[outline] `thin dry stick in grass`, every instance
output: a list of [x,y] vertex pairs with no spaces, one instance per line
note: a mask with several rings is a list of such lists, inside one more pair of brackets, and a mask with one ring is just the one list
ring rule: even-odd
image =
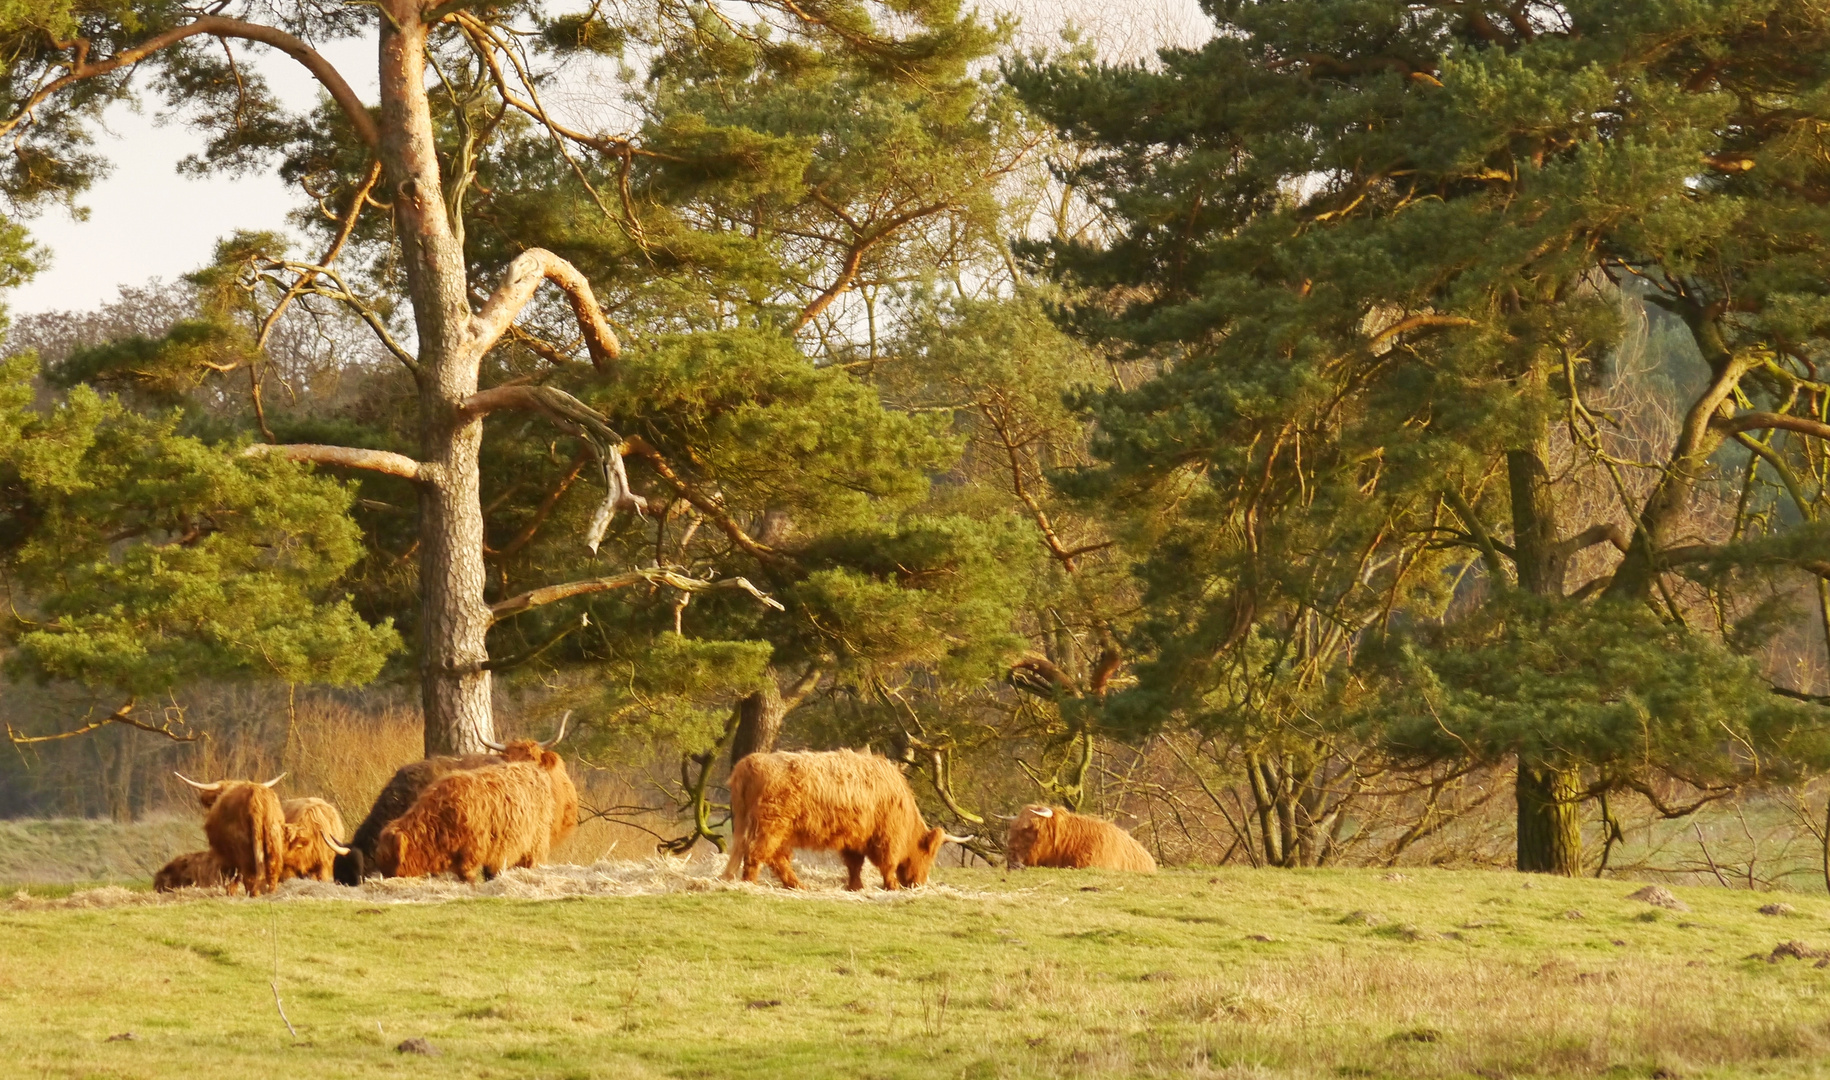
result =
[[277,985],[278,975],[278,938],[279,924],[278,907],[274,905],[273,901],[269,900],[272,916],[272,927],[271,934],[273,962],[272,976],[270,984],[277,1011],[292,1037],[297,1040],[298,1034],[285,1013]]

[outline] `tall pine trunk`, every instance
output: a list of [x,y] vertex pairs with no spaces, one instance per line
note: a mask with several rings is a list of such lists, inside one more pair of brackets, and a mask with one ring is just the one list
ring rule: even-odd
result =
[[[1580,778],[1575,770],[1529,754],[1520,753],[1515,786],[1516,806],[1517,866],[1518,871],[1578,876],[1582,866],[1582,841],[1578,811]],[[1547,441],[1530,448],[1508,451],[1508,475],[1519,588],[1534,595],[1562,599],[1569,556],[1559,548],[1557,512],[1546,464]]]
[[479,465],[482,419],[463,415],[462,402],[477,390],[479,364],[469,345],[470,309],[462,241],[454,232],[445,201],[425,85],[427,30],[420,7],[409,0],[390,0],[384,6],[380,37],[381,151],[417,328],[421,424],[420,545],[420,669],[427,755],[482,752],[484,738],[494,739],[486,637],[491,618],[486,595]]

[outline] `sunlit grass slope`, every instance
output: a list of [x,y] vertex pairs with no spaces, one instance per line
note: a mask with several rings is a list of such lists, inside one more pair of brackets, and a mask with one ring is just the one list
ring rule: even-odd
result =
[[[877,903],[740,891],[548,902],[481,900],[419,905],[226,900],[84,910],[0,909],[0,1074],[35,1077],[577,1077],[1662,1076],[1830,1076],[1830,971],[1807,959],[1764,959],[1782,941],[1830,947],[1830,902],[1792,896],[1793,914],[1757,914],[1774,896],[1718,889],[1676,890],[1693,910],[1678,914],[1624,898],[1634,887],[1619,882],[1529,880],[1503,872],[1167,872],[1154,877],[948,869],[936,876],[954,890]],[[438,1057],[397,1053],[399,1042],[425,1037]],[[275,981],[296,1038],[274,1007]]]

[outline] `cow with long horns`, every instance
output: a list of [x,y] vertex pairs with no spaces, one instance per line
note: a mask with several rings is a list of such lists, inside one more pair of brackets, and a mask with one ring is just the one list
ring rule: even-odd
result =
[[[556,848],[575,831],[579,822],[579,796],[567,770],[562,766],[544,769],[553,788],[553,813],[551,827],[550,848]],[[563,738],[571,712],[567,711],[561,718],[555,736],[543,742],[529,739],[516,740],[505,744],[483,739],[483,744],[498,752],[504,762],[525,762],[543,765],[548,757],[559,760],[550,749]]]
[[336,808],[323,799],[313,797],[283,801],[285,853],[281,874],[282,881],[297,877],[326,881],[332,881],[334,859],[351,851],[337,840],[344,832],[344,823]]
[[1092,868],[1152,873],[1157,865],[1149,852],[1128,833],[1113,823],[1042,804],[1027,805],[1013,820],[1007,835],[1005,848],[1010,868],[1030,867]]
[[250,895],[257,896],[277,889],[285,858],[284,811],[272,788],[285,774],[263,783],[241,780],[224,780],[205,785],[175,772],[178,777],[197,791],[201,805],[208,811],[203,828],[220,871],[237,875]]
[[553,774],[565,769],[562,758],[550,750],[542,750],[538,761],[516,761],[448,774],[428,788],[408,811],[382,829],[375,846],[375,867],[386,876],[412,877],[451,872],[473,884],[492,878],[508,867],[530,867],[546,861],[563,810],[555,795],[563,786]]
[[[334,859],[334,878],[340,883],[354,887],[371,874],[380,872],[375,859],[376,845],[384,828],[409,810],[427,789],[448,775],[504,763],[507,759],[499,753],[451,756],[435,756],[401,766],[384,787],[350,840],[350,852]],[[556,734],[551,739],[535,744],[542,751],[549,749],[563,738],[570,711],[561,718]],[[576,825],[577,803],[575,790],[571,798],[572,820]],[[505,750],[506,745],[486,742],[492,749]],[[538,760],[537,754],[524,760]]]
[[955,837],[924,823],[907,779],[894,763],[878,755],[848,750],[826,752],[779,752],[750,754],[737,763],[730,776],[733,833],[731,851],[723,876],[731,880],[741,871],[744,881],[755,882],[763,865],[770,866],[786,888],[801,887],[790,858],[795,848],[838,851],[848,871],[848,890],[862,890],[862,867],[867,858],[879,870],[885,890],[924,885],[944,842],[964,843],[972,837]]

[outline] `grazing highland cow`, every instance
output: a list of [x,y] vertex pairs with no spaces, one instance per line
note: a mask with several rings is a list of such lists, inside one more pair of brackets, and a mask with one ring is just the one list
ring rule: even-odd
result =
[[424,876],[449,871],[474,884],[494,877],[505,868],[543,863],[550,849],[559,812],[554,795],[558,783],[552,774],[565,768],[562,759],[552,751],[543,751],[539,762],[511,762],[448,775],[428,788],[408,811],[383,829],[375,848],[375,867],[389,877]]
[[[383,829],[410,809],[424,791],[441,779],[455,772],[466,771],[504,763],[507,759],[504,755],[492,753],[455,756],[436,756],[402,766],[384,787],[351,839],[349,854],[337,856],[334,866],[335,881],[354,887],[370,874],[379,872],[375,860],[375,846]],[[543,750],[555,745],[564,735],[569,712],[562,717],[555,737],[536,745]],[[572,823],[576,824],[577,798],[568,776],[564,783],[571,792],[570,808]],[[496,749],[506,749],[501,744],[485,743]],[[538,754],[521,760],[537,761]]]
[[1125,831],[1113,823],[1071,812],[1063,808],[1029,804],[1011,823],[1005,844],[1010,868],[1021,868],[1025,866],[1110,869],[1150,873],[1156,870],[1156,863],[1147,850]]
[[233,881],[224,877],[212,851],[205,850],[179,855],[155,873],[152,883],[156,892],[170,892],[182,888],[227,885],[233,886]]
[[723,876],[730,880],[741,870],[744,881],[756,882],[761,866],[770,865],[786,888],[801,887],[790,860],[794,848],[838,851],[848,870],[848,890],[862,890],[862,865],[867,858],[879,869],[885,889],[924,885],[944,841],[964,842],[972,837],[954,837],[924,824],[907,780],[895,764],[878,755],[842,750],[829,752],[787,752],[757,753],[744,757],[731,772],[732,848]]
[[[579,799],[576,787],[562,763],[560,767],[547,769],[547,774],[553,788],[553,816],[550,846],[555,849],[575,831],[579,822]],[[546,742],[524,739],[504,744],[483,740],[485,745],[499,752],[504,761],[542,764],[550,757],[557,761],[557,757],[549,749],[563,738],[570,711],[561,718],[556,734]]]
[[280,801],[271,789],[285,774],[263,783],[230,779],[205,785],[175,773],[198,792],[201,805],[208,810],[204,828],[217,863],[224,873],[235,873],[250,895],[256,896],[276,890],[285,858],[284,813]]
[[334,862],[334,878],[341,884],[355,886],[372,873],[378,872],[375,862],[375,846],[384,828],[409,810],[424,791],[441,779],[453,773],[502,764],[505,759],[495,754],[472,754],[460,756],[436,756],[402,766],[385,785],[368,814],[358,827],[350,842],[348,854],[337,856]]
[[285,801],[282,805],[285,818],[284,833],[286,851],[280,880],[301,877],[330,882],[333,876],[333,861],[337,856],[349,853],[351,849],[341,845],[336,839],[344,833],[344,824],[338,812],[330,803],[318,798],[302,798]]

